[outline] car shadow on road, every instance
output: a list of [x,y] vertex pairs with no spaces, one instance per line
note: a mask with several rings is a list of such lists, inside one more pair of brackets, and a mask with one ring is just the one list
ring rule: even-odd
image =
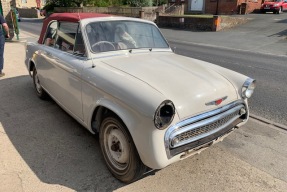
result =
[[268,36],[269,37],[277,36],[278,37],[285,37],[286,40],[287,38],[287,29],[286,29],[284,30],[283,30],[279,32]]
[[112,191],[124,186],[124,184],[115,179],[106,168],[101,153],[98,141],[95,137],[59,107],[53,100],[45,101],[38,99],[32,85],[32,79],[28,76],[13,77],[15,78],[2,79],[0,82],[0,91],[1,102],[0,109],[0,121],[8,137],[22,158],[39,179],[44,183],[61,185],[76,191]]

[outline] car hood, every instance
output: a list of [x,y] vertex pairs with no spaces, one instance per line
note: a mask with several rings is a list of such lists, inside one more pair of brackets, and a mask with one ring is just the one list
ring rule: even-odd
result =
[[103,60],[103,63],[132,76],[147,84],[165,96],[165,97],[173,102],[176,108],[179,118],[184,118],[219,107],[214,105],[206,105],[206,103],[228,96],[219,106],[222,106],[239,98],[236,91],[232,84],[225,78],[216,72],[204,66],[204,62],[186,57],[177,55],[173,53],[151,53],[149,54],[130,54],[123,58],[116,57],[116,58]]

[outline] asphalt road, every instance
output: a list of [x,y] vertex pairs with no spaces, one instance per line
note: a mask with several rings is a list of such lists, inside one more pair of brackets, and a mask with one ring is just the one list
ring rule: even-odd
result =
[[[163,34],[166,36],[172,47],[176,47],[176,53],[210,62],[247,75],[257,80],[257,85],[256,92],[250,100],[250,105],[251,113],[277,123],[287,125],[287,90],[286,86],[287,78],[287,66],[286,62],[287,58],[287,40],[285,35],[287,35],[286,25],[287,21],[287,14],[274,15],[272,14],[258,15],[257,14],[245,16],[251,19],[248,23],[226,31],[214,33],[215,32],[196,32],[162,29]],[[36,19],[23,19],[23,22],[20,22],[20,28],[25,31],[38,35],[40,32],[42,24],[42,20]]]

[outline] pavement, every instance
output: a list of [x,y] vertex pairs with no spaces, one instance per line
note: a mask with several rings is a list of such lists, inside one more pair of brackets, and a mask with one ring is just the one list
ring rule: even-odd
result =
[[252,118],[245,126],[234,132],[222,142],[204,151],[200,154],[169,166],[162,170],[157,171],[134,183],[126,185],[116,180],[107,170],[102,158],[98,141],[87,131],[52,101],[43,101],[38,99],[34,91],[32,80],[29,76],[24,64],[25,52],[24,40],[35,39],[32,34],[22,32],[19,41],[7,42],[5,46],[5,58],[4,71],[7,75],[0,79],[0,175],[0,191],[4,192],[65,191],[154,191],[258,191],[275,191],[284,192],[287,188],[287,150],[286,146],[287,136],[286,130],[278,128],[271,123],[267,124]]

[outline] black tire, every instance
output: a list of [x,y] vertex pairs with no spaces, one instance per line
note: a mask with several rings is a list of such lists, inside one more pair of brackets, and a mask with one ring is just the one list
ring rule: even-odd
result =
[[101,124],[99,137],[100,143],[101,148],[104,159],[109,170],[117,179],[125,183],[130,183],[137,180],[141,178],[147,169],[147,167],[142,163],[132,139],[126,127],[120,119],[114,116],[110,116],[105,118]]
[[48,94],[46,92],[42,87],[39,80],[37,75],[37,71],[35,67],[33,69],[33,81],[36,92],[39,98],[45,100],[48,98]]

